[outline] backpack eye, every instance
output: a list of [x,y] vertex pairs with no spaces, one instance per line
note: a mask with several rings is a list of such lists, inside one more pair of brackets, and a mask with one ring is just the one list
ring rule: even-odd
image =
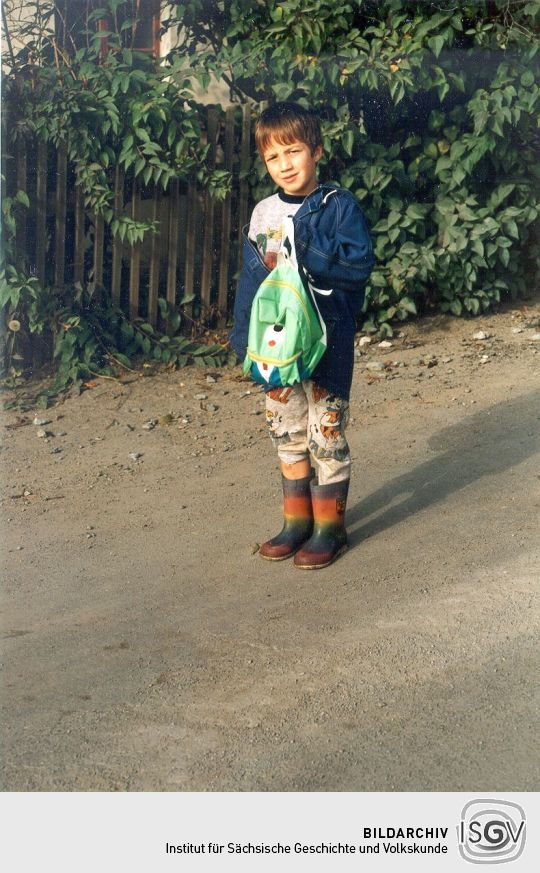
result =
[[274,324],[267,327],[264,334],[264,342],[271,348],[281,345],[285,338],[284,326],[280,324]]

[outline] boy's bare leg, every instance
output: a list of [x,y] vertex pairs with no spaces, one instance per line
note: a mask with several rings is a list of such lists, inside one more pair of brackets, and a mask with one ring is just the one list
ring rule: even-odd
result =
[[309,459],[303,459],[293,463],[287,463],[281,460],[281,472],[286,479],[295,480],[303,479],[310,476],[311,472],[311,465]]

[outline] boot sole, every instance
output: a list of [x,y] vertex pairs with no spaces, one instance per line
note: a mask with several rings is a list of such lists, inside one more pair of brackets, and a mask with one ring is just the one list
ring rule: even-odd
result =
[[309,564],[310,565],[304,564],[296,564],[294,565],[296,569],[307,570],[321,569],[331,565],[341,555],[347,550],[348,546],[347,543],[341,547],[331,559],[325,563]]
[[299,546],[298,548],[286,555],[275,557],[264,555],[259,551],[259,555],[262,559],[275,562],[286,560],[292,557],[300,550],[302,546]]

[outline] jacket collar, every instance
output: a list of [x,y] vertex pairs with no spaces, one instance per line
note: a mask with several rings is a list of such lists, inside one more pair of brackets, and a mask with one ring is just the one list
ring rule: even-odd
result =
[[320,209],[324,199],[330,192],[336,190],[337,186],[330,183],[322,183],[310,194],[306,197],[295,216],[296,218],[300,218],[306,215],[317,211]]

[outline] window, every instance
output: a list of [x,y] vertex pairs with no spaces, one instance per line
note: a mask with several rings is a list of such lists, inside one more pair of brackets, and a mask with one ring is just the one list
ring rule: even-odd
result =
[[[56,37],[60,46],[68,52],[72,52],[88,44],[92,33],[98,31],[112,31],[119,34],[123,46],[158,57],[160,53],[160,0],[124,0],[117,5],[117,9],[98,19],[92,13],[109,5],[101,0],[55,0]],[[104,37],[102,51],[105,56],[108,49],[107,38]]]

